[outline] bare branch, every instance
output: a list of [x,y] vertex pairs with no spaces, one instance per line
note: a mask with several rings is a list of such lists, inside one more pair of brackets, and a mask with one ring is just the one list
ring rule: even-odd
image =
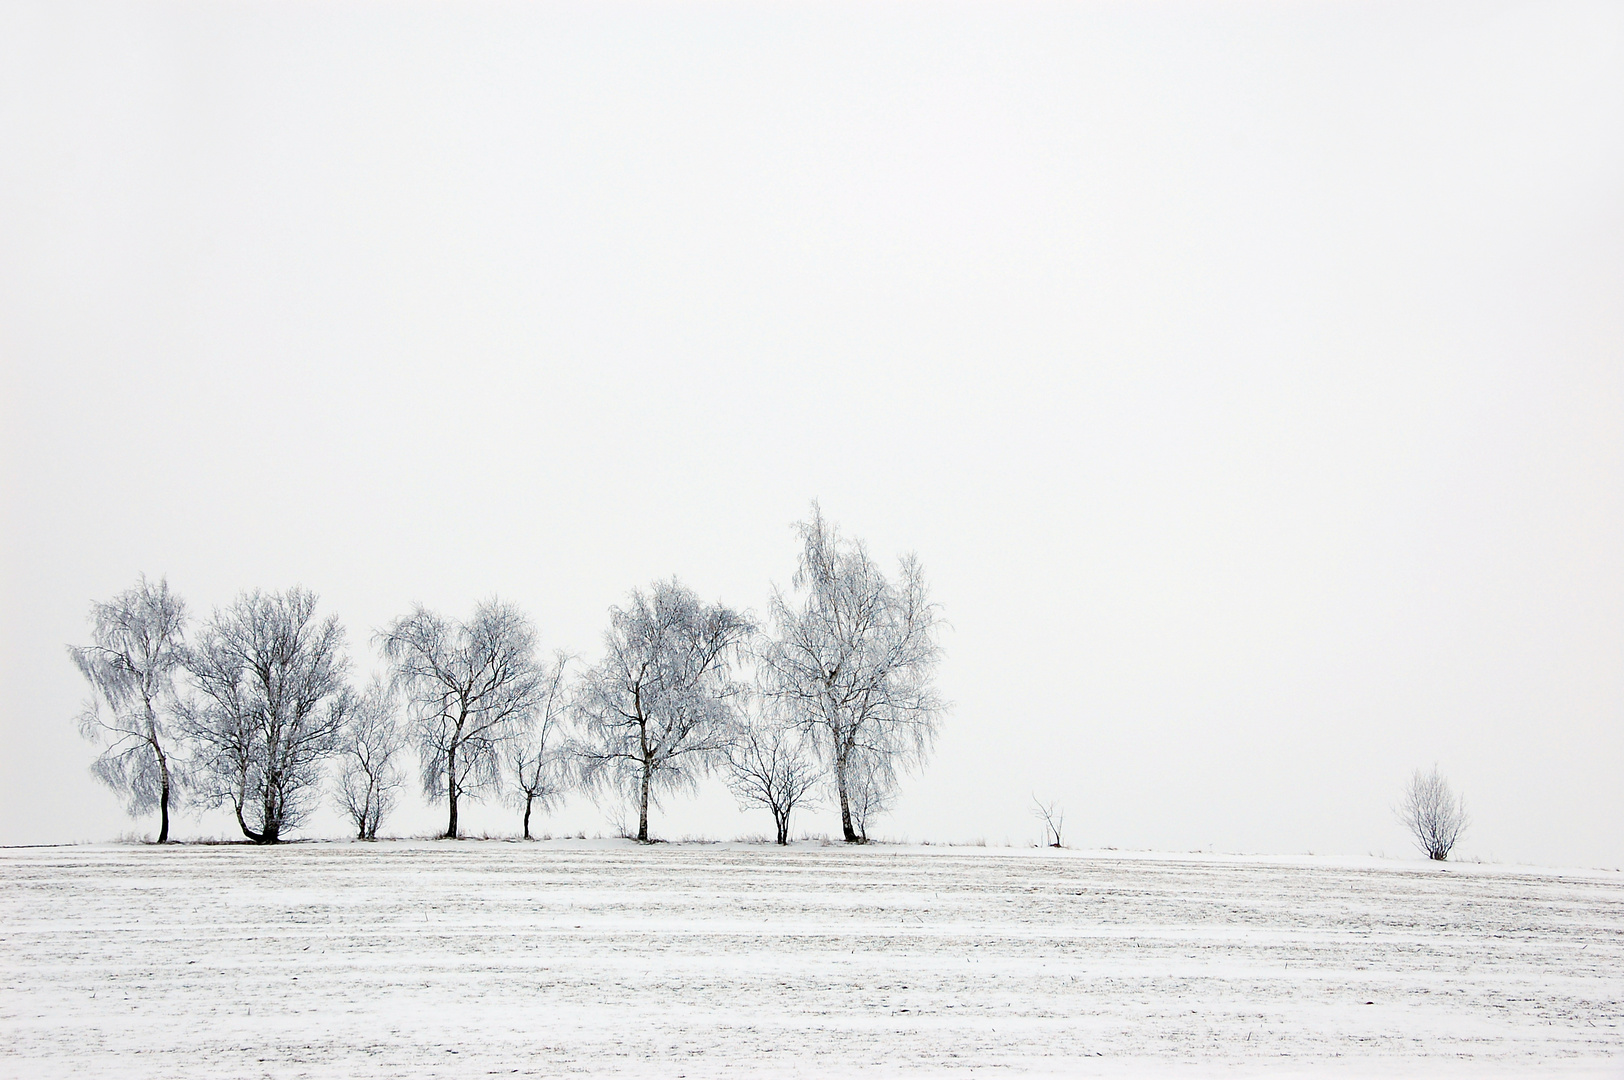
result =
[[1062,848],[1062,832],[1064,821],[1064,809],[1058,808],[1055,802],[1044,803],[1033,794],[1034,809],[1033,814],[1045,824],[1045,841],[1048,847]]

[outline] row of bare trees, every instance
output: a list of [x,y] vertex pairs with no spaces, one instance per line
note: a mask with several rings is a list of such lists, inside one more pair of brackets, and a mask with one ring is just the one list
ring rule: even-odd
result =
[[741,804],[769,810],[779,843],[788,843],[791,814],[826,789],[838,803],[845,840],[866,841],[869,821],[886,808],[902,771],[924,763],[944,709],[934,687],[940,620],[916,558],[905,557],[894,577],[884,574],[859,541],[844,539],[814,505],[810,519],[796,525],[802,548],[790,591],[773,590],[766,628],[746,612],[704,601],[677,580],[659,581],[612,609],[600,661],[584,667],[563,652],[541,659],[533,626],[517,608],[492,599],[463,622],[417,606],[373,636],[389,673],[360,691],[352,685],[344,632],[335,616],[317,617],[317,596],[304,589],[246,593],[186,637],[186,607],[165,582],[147,581],[92,609],[92,645],[69,651],[93,689],[80,729],[103,747],[93,771],[125,797],[131,814],[160,811],[159,842],[166,841],[177,800],[231,809],[245,838],[274,844],[305,819],[329,789],[363,838],[372,838],[398,799],[408,745],[414,749],[424,795],[447,806],[446,837],[457,837],[460,802],[504,787],[514,799],[529,838],[531,817],[576,788],[636,809],[636,838],[648,841],[650,806],[720,768]]

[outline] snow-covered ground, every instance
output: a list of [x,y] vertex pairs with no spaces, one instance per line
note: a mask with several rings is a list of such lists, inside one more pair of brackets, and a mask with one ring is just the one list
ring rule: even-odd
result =
[[0,850],[0,1074],[20,1076],[181,1077],[615,1075],[812,1077],[948,1073],[1173,1076],[1624,1076],[1624,874],[1316,859],[1281,860],[998,849],[726,845],[553,841],[306,843],[265,850],[242,846],[118,846]]

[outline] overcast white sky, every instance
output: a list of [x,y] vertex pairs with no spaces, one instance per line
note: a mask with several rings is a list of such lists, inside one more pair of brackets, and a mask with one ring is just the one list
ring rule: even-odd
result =
[[[794,569],[793,523],[813,500],[881,557],[917,550],[951,625],[940,685],[955,704],[932,762],[878,831],[912,839],[1032,842],[1031,793],[1063,803],[1076,846],[1412,855],[1389,810],[1411,770],[1436,762],[1467,798],[1474,822],[1456,857],[1624,866],[1624,6],[1609,4],[684,4],[50,3],[0,5],[0,349],[4,588],[0,611],[0,844],[108,839],[138,827],[92,779],[73,717],[87,690],[62,648],[87,639],[86,609],[147,575],[165,575],[201,616],[247,587],[311,586],[348,626],[359,669],[371,669],[370,632],[417,600],[458,615],[491,593],[522,604],[552,647],[596,657],[609,605],[660,575],[757,612]],[[655,815],[663,836],[766,833],[716,785]],[[542,827],[603,830],[606,815],[578,800]],[[469,814],[474,829],[515,829],[513,814],[497,805]],[[408,807],[396,827],[427,832],[441,812]],[[230,833],[223,818],[189,816],[179,834]],[[800,824],[838,831],[828,811]]]

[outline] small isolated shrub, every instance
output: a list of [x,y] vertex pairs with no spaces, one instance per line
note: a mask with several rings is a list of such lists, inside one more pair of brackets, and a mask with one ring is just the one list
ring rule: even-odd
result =
[[1407,828],[1415,842],[1432,860],[1445,861],[1469,822],[1463,800],[1454,795],[1446,779],[1441,776],[1435,763],[1430,775],[1416,770],[1405,793],[1404,799],[1395,811],[1400,821]]

